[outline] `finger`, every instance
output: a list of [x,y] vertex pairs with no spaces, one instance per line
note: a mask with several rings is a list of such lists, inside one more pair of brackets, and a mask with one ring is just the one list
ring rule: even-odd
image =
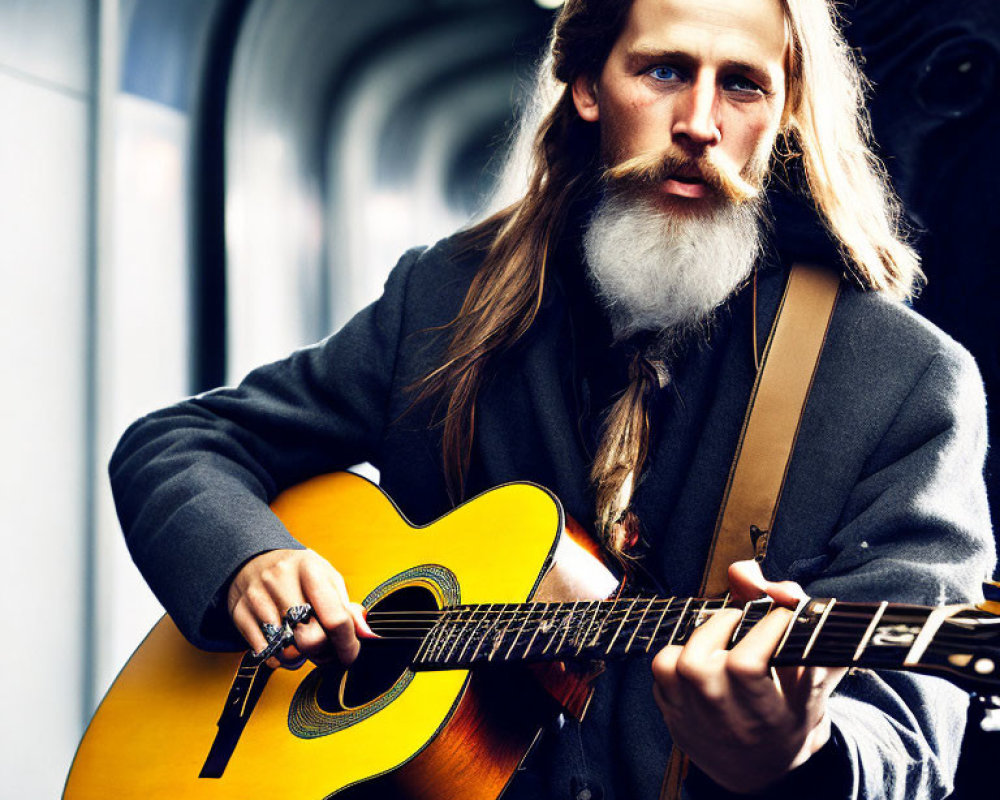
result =
[[744,560],[732,563],[728,569],[728,576],[730,591],[735,603],[742,605],[751,600],[759,598],[765,595],[767,582],[761,571],[759,563],[754,560]]
[[[302,552],[296,552],[293,557],[275,561],[260,573],[260,585],[270,595],[274,608],[283,621],[291,608],[302,605],[307,602],[300,575],[304,569]],[[282,667],[297,669],[307,657],[312,658],[322,653],[326,644],[326,636],[319,624],[311,621],[293,626],[294,644],[282,649],[276,656]]]
[[791,581],[781,581],[779,582],[768,582],[766,590],[769,597],[774,600],[775,604],[787,608],[795,608],[804,600],[809,597],[798,583]]
[[[321,627],[310,622],[292,626],[292,643],[280,650],[275,656],[281,667],[288,669],[298,669],[306,659],[313,656],[314,651],[321,650],[326,641]],[[301,590],[296,591],[291,585],[285,584],[280,587],[272,587],[280,594],[273,604],[282,618],[278,626],[283,626],[289,609],[295,606],[300,606],[304,603]]]
[[[241,634],[247,641],[253,652],[258,653],[270,644],[261,629],[264,622],[280,628],[282,624],[282,613],[278,610],[280,601],[276,603],[268,591],[260,585],[249,586],[238,602],[233,611],[233,620]],[[303,654],[293,645],[283,649],[265,662],[272,668],[296,668],[303,661]]]
[[807,595],[797,583],[790,581],[773,582],[768,580],[763,576],[759,563],[753,560],[745,560],[732,563],[728,571],[730,591],[736,603],[742,605],[751,600],[767,595],[778,605],[786,607],[794,607]]
[[680,707],[672,701],[660,685],[654,682],[653,687],[654,700],[668,726],[673,724],[680,714]]
[[293,671],[300,669],[305,664],[308,659],[304,656],[301,656],[297,659],[283,662],[279,665],[286,670]]
[[246,606],[254,617],[258,630],[264,622],[281,627],[281,612],[269,590],[259,583],[255,583],[248,586],[239,599],[237,605],[242,604]]
[[659,651],[654,658],[652,664],[654,699],[665,719],[670,721],[679,708],[681,701],[676,668],[682,647],[678,646],[666,646]]
[[305,657],[318,661],[329,655],[328,651],[330,647],[326,633],[317,620],[311,618],[308,622],[297,625],[293,629],[295,647]]
[[247,603],[241,601],[236,604],[232,611],[232,620],[239,633],[246,641],[250,649],[254,652],[259,653],[267,646],[267,641],[259,625],[256,615],[249,607]]
[[789,667],[775,670],[783,687],[787,708],[796,725],[804,734],[803,746],[790,767],[797,766],[823,746],[830,736],[830,724],[826,702],[847,668]]
[[[231,614],[234,624],[240,634],[246,641],[252,653],[260,653],[269,645],[262,631],[256,615],[245,598],[241,598],[232,609]],[[277,657],[273,656],[265,661],[266,665],[272,669],[278,669],[282,664]]]
[[281,667],[287,669],[294,670],[299,668],[306,659],[305,655],[301,653],[295,645],[291,645],[284,648],[278,653],[276,657]]
[[305,601],[300,578],[301,562],[300,558],[287,558],[272,564],[260,573],[260,584],[269,595],[281,621],[292,607],[302,605]]
[[745,695],[755,698],[773,698],[781,694],[781,688],[775,683],[770,666],[770,659],[777,648],[794,616],[790,610],[781,608],[771,612],[749,630],[739,643],[732,649],[727,664],[727,670],[734,687]]
[[830,696],[847,672],[847,668],[807,667],[782,667],[776,671],[782,690],[788,699],[789,705],[799,713],[811,713],[815,709],[824,709],[826,699]]
[[325,562],[307,564],[302,573],[302,587],[304,593],[313,607],[316,619],[324,632],[327,640],[336,652],[338,660],[345,665],[352,663],[357,656],[360,646],[356,632],[356,616],[349,609],[350,605],[346,598],[346,588],[340,575]]
[[[281,613],[268,591],[259,584],[255,584],[248,587],[239,602],[245,605],[249,610],[254,621],[254,627],[266,643],[267,637],[261,631],[263,624],[267,623],[277,628],[281,628]],[[260,652],[264,647],[256,647],[253,652]],[[275,661],[274,666],[279,662]]]
[[723,700],[728,690],[728,679],[725,673],[725,665],[728,655],[728,649],[734,633],[742,618],[742,612],[735,608],[726,608],[718,611],[706,622],[699,626],[690,636],[678,656],[676,669],[683,699],[685,685],[691,687],[700,698],[715,701]]
[[361,604],[352,602],[348,604],[347,608],[354,621],[357,635],[361,638],[379,638],[377,634],[371,629],[367,622],[366,617],[367,609]]

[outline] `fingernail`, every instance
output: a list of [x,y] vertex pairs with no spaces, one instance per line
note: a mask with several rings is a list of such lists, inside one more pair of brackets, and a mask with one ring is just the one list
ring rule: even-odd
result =
[[377,634],[373,632],[367,622],[366,618],[367,610],[362,605],[352,602],[351,607],[358,631],[368,638],[377,638]]

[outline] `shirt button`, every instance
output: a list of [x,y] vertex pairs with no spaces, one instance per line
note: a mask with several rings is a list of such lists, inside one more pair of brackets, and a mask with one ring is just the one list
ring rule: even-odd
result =
[[573,778],[571,782],[571,790],[570,794],[573,800],[603,800],[604,796],[603,789],[599,782],[577,778]]

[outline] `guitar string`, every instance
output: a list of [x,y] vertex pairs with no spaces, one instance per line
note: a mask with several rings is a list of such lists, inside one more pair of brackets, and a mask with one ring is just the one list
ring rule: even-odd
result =
[[[373,614],[368,615],[368,623],[375,626],[406,627],[429,630],[443,621],[450,626],[456,627],[468,625],[468,620],[460,620],[449,618],[444,612],[421,618],[407,617],[391,617]],[[558,618],[570,616],[568,610],[560,614],[561,609],[544,608],[527,612],[511,611],[495,611],[493,617],[493,625],[503,622],[527,624],[540,621],[547,615]],[[841,619],[831,616],[823,625],[824,634],[842,630],[848,634],[863,630],[863,627],[850,620]],[[941,630],[941,634],[957,640],[968,638],[969,631],[975,629],[959,628],[949,628]],[[612,614],[602,615],[598,613],[596,616],[603,616],[606,624],[622,623],[628,620],[629,614]],[[713,609],[694,609],[686,615],[690,620],[699,617]],[[898,624],[906,624],[921,623],[927,620],[901,619]],[[893,619],[883,619],[880,627],[896,624]],[[664,619],[676,622],[681,615],[671,615]],[[866,624],[870,620],[870,616],[857,617]],[[653,620],[643,620],[641,624],[651,624]],[[593,618],[595,614],[587,612],[586,616]],[[810,626],[807,630],[811,633],[814,627]],[[578,614],[581,619],[584,615]]]
[[[390,618],[399,615],[406,615],[413,619],[439,618],[448,613],[475,610],[477,606],[464,605],[430,610],[369,611],[369,616]],[[514,603],[500,606],[491,613],[496,615],[516,613],[525,614],[545,613],[559,606],[570,606],[571,600],[564,603]],[[856,611],[838,608],[831,613],[829,620],[858,619],[870,619],[877,607],[873,605],[869,608]],[[897,613],[888,610],[882,618],[887,621],[897,620],[901,622],[913,621],[914,617],[927,616],[933,609],[929,607],[920,607],[911,612],[901,611]],[[702,600],[692,599],[692,608],[700,611],[721,609],[723,600],[713,599],[705,602],[712,605],[700,606]],[[654,598],[653,605],[669,604],[673,598]],[[593,601],[599,604],[598,608],[604,607],[611,608],[615,601]],[[623,611],[621,615],[626,616],[635,611]],[[641,597],[636,598],[638,602],[649,600]],[[719,604],[717,609],[713,604]]]
[[[857,611],[851,611],[847,608],[841,608],[838,617],[830,616],[823,627],[822,634],[818,644],[822,651],[815,654],[832,658],[838,645],[844,653],[852,653],[856,645],[858,629],[847,618],[869,620],[874,609],[861,609]],[[506,620],[507,626],[497,641],[499,648],[506,644],[505,638],[520,614],[522,623],[517,629],[514,643],[509,647],[508,656],[514,649],[517,639],[533,615],[539,615],[539,619],[551,610],[561,611],[565,609],[551,607],[563,604],[532,604],[527,608],[522,604],[513,604],[494,611],[495,619],[492,624],[493,628]],[[377,625],[382,635],[399,632],[410,633],[421,631],[429,632],[440,619],[444,618],[447,612],[439,610],[427,612],[417,612],[425,615],[424,619],[417,620],[395,619],[394,622],[411,622],[417,625],[417,629],[404,627]],[[967,629],[954,629],[954,634],[950,636],[938,636],[928,649],[927,653],[935,652],[945,656],[955,652],[955,648],[946,646],[949,640],[958,645],[967,644]],[[807,629],[793,633],[784,649],[788,656],[794,657],[795,639],[798,639],[798,645],[804,645],[811,637],[815,627],[811,626]],[[886,652],[890,648],[906,651],[910,648],[906,643],[882,645],[880,650],[869,655],[869,661],[876,655],[882,655],[891,659],[885,663],[890,666],[896,664],[895,653]],[[914,617],[929,612],[918,608],[913,610],[905,609],[899,614],[885,617],[882,623],[891,622],[896,618],[906,622],[915,622]],[[649,640],[654,639],[660,628],[665,628],[664,636],[675,627],[680,627],[683,615],[667,618],[668,624],[664,626],[662,619],[649,636]],[[692,609],[688,623],[707,611],[718,610],[714,607],[721,601],[706,601],[703,607]],[[648,637],[643,635],[644,620],[640,620],[633,639],[640,638],[644,643]],[[607,614],[601,624],[605,627],[619,620],[619,615]],[[638,603],[638,598],[628,610],[620,615],[620,623],[624,624],[627,620],[630,612]],[[397,614],[405,614],[414,612],[400,611],[398,612],[371,612],[380,616],[393,617]],[[751,620],[751,626],[746,626],[746,618],[741,623],[738,635],[751,628],[759,619]],[[647,608],[657,603],[669,603],[669,598],[658,600],[653,598],[643,607]],[[393,640],[405,639],[418,640],[425,637],[392,635]],[[601,636],[596,635],[590,647],[603,647]],[[426,628],[428,613],[435,620],[430,628]],[[467,621],[461,620],[449,620],[455,625],[461,626]],[[848,663],[854,663],[853,657],[843,660]],[[849,630],[845,632],[836,630],[846,626]],[[587,614],[591,619],[591,625],[596,614]],[[630,646],[624,646],[625,654],[630,650]],[[561,629],[563,625],[557,624],[555,629]],[[560,652],[562,648],[556,648],[556,652]],[[614,603],[607,603],[613,607]]]
[[[391,619],[369,619],[373,626],[385,632],[391,631],[430,632],[446,615],[438,612],[431,620],[399,618]],[[861,628],[846,620],[840,620],[831,616],[822,627],[823,639],[850,641],[854,639]],[[564,627],[559,617],[569,618],[569,613],[561,615],[550,606],[544,605],[538,610],[521,614],[521,629],[533,622],[540,622],[547,615],[554,619],[559,629]],[[961,628],[941,629],[934,642],[965,643],[976,629]],[[507,631],[518,621],[516,610],[497,610],[488,628],[507,622]],[[605,616],[604,625],[627,622],[629,614],[613,615]],[[659,627],[671,628],[681,621],[680,615],[673,615],[658,622]],[[803,630],[792,632],[792,638],[810,638],[815,629],[813,625]],[[445,622],[452,630],[468,626],[468,620],[452,619]],[[652,619],[640,619],[636,625],[637,631],[654,624]],[[749,614],[741,623],[740,628],[748,628],[746,622],[750,619],[751,627],[761,619],[751,619]],[[703,611],[699,609],[688,614],[688,622],[697,618]],[[577,618],[582,622],[584,616],[579,614]],[[587,617],[593,618],[595,614],[587,613]],[[900,648],[907,645],[900,642]],[[909,617],[906,622],[914,622]],[[536,614],[538,619],[532,619]]]
[[[367,616],[368,623],[374,627],[409,628],[429,631],[443,621],[451,627],[467,626],[468,620],[449,619],[446,612],[439,612],[420,617],[406,616],[395,616],[374,612]],[[569,616],[569,609],[555,609],[543,607],[529,611],[509,610],[498,610],[493,613],[491,623],[495,625],[501,622],[528,624],[541,621],[546,614],[556,618]],[[823,633],[828,634],[843,631],[846,636],[865,629],[872,615],[853,615],[859,622],[830,615],[823,626]],[[940,631],[941,636],[961,642],[969,637],[969,631],[973,629],[951,627]],[[881,620],[880,627],[902,624],[916,625],[926,623],[926,618],[921,620],[908,617],[897,620],[887,616]],[[605,625],[626,622],[630,615],[626,613],[610,613],[602,616],[597,608],[597,616],[603,617]],[[691,620],[716,609],[691,609],[687,615]],[[663,620],[676,623],[680,615],[671,614]],[[653,620],[643,620],[642,625],[651,624]],[[810,636],[814,626],[810,626],[807,630]],[[595,613],[586,613],[587,617],[593,618]]]
[[[475,606],[458,606],[450,608],[422,611],[405,610],[397,611],[372,611],[367,616],[369,623],[384,629],[411,628],[428,631],[444,619],[451,626],[467,624],[468,620],[448,618],[449,614],[460,615],[475,610]],[[548,615],[556,618],[568,616],[574,612],[561,603],[538,603],[534,604],[509,604],[492,611],[493,625],[506,621],[509,627],[519,621],[523,627]],[[850,635],[869,623],[875,608],[868,608],[854,611],[842,607],[826,618],[822,631],[828,635],[840,629],[847,628]],[[602,616],[604,625],[624,624],[632,614],[634,607],[644,598],[640,597],[632,604],[632,608],[619,612],[614,611],[614,602],[599,600],[595,609],[586,611],[586,616],[592,618]],[[916,609],[883,615],[880,625],[924,623],[930,610]],[[711,600],[697,603],[688,614],[693,618],[718,610],[720,601]],[[968,638],[969,629],[951,627],[940,631],[941,635],[957,640]],[[646,618],[649,608],[671,604],[671,598],[658,599],[652,598],[642,605],[642,617]],[[666,619],[675,624],[682,614],[672,614]],[[609,613],[601,614],[606,608]],[[745,627],[745,619],[740,625]],[[644,618],[639,625],[645,624]]]
[[[818,643],[827,651],[839,646],[851,651],[856,647],[859,629],[848,625],[846,631],[833,620],[823,627]],[[929,649],[933,648],[944,654],[955,652],[956,648],[969,644],[970,637],[966,629],[957,629],[950,635],[940,633],[936,636]],[[433,630],[433,624],[430,628],[421,623],[415,626],[377,625],[372,628],[388,638],[423,638],[419,635],[406,637],[397,634],[426,634]],[[658,627],[664,636],[682,621],[678,616],[666,619],[667,624],[654,625],[652,621],[642,621],[636,625],[636,637],[646,641],[647,637],[656,637]],[[795,645],[803,645],[811,638],[815,628],[811,626],[806,629],[792,632],[786,645],[787,650],[794,651]],[[879,645],[883,653],[891,647],[906,650],[910,647],[910,641]],[[513,626],[510,621],[498,615],[493,624],[494,628],[506,620],[508,625],[501,638],[505,638]],[[461,634],[465,621],[452,622],[452,635]],[[748,618],[751,624],[742,623],[738,635],[748,630],[761,620]],[[557,622],[552,627],[553,632],[561,631],[565,627]],[[687,621],[691,621],[698,616],[692,613]],[[517,629],[517,636],[524,629],[523,625]],[[602,640],[599,636],[594,638],[595,644]],[[623,615],[620,621],[625,622],[627,617]],[[652,627],[653,631],[645,630]]]

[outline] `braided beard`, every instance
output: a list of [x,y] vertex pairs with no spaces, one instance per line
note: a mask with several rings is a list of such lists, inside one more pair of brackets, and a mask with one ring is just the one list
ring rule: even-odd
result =
[[600,202],[589,223],[583,241],[588,276],[598,298],[609,315],[618,341],[640,331],[681,333],[701,326],[747,279],[761,251],[760,204],[754,201],[738,204],[726,202],[710,206],[703,214],[675,214],[663,209],[643,192],[608,192]]

